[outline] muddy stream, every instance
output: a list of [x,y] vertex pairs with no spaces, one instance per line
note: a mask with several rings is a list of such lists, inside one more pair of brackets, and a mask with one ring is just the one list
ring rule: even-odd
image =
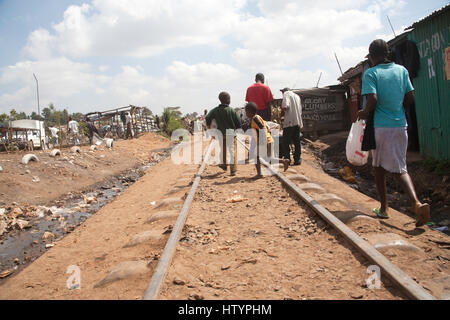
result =
[[52,247],[57,242],[73,231],[80,225],[123,192],[140,178],[149,169],[169,156],[172,148],[164,148],[151,151],[159,154],[158,158],[135,167],[96,184],[84,192],[70,193],[64,198],[58,200],[59,206],[48,207],[44,206],[37,206],[38,212],[37,216],[28,220],[30,227],[22,230],[12,230],[0,240],[0,274],[4,273],[4,278],[0,278],[0,284],[8,278],[7,274],[16,274]]

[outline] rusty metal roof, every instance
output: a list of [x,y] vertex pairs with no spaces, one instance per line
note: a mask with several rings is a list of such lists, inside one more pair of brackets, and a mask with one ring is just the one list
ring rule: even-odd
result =
[[414,28],[415,28],[419,25],[433,18],[450,10],[450,4],[447,4],[447,5],[438,10],[434,11],[433,13],[414,23],[409,27],[404,30],[408,30]]

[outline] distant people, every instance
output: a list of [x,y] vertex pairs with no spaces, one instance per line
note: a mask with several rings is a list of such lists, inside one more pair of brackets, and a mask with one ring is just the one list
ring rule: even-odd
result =
[[201,120],[205,120],[206,116],[208,112],[206,108],[204,111],[204,113],[201,118]]
[[49,127],[49,129],[51,133],[52,137],[52,141],[55,145],[59,144],[59,139],[58,135],[59,129],[55,127]]
[[283,94],[282,109],[284,113],[283,130],[282,142],[283,156],[284,159],[291,159],[290,156],[290,145],[292,141],[294,145],[294,165],[300,165],[302,161],[301,158],[301,142],[300,131],[303,127],[302,118],[302,106],[300,97],[288,88],[285,88],[280,90]]
[[69,133],[69,137],[71,141],[74,145],[79,145],[80,143],[78,135],[79,133],[78,124],[79,123],[71,118],[73,117],[69,117],[68,128]]
[[258,73],[255,77],[255,83],[247,89],[245,101],[249,102],[253,102],[257,105],[258,109],[257,114],[262,117],[266,121],[271,121],[271,111],[269,105],[273,100],[273,96],[271,91],[269,87],[264,84],[265,78],[262,73]]
[[93,122],[89,119],[86,119],[86,124],[88,128],[89,132],[89,139],[91,146],[93,143],[93,141],[94,133],[96,133],[100,139],[101,137],[101,135],[98,130],[95,126]]
[[[245,109],[246,115],[250,121],[250,128],[255,129],[256,133],[257,157],[256,170],[257,168],[257,178],[262,177],[260,158],[261,155],[266,161],[277,160],[283,163],[285,172],[288,168],[290,160],[286,159],[281,159],[273,158],[271,152],[273,140],[268,127],[266,123],[261,116],[257,115],[257,105],[252,102],[246,104]],[[267,156],[261,154],[260,149],[260,140],[264,134],[267,142]]]
[[132,120],[131,116],[129,112],[126,112],[125,117],[125,121],[126,135],[126,139],[133,138],[134,134],[133,136],[132,121]]
[[375,178],[377,190],[380,199],[381,207],[372,209],[377,216],[385,219],[389,218],[388,211],[388,202],[386,184],[386,176],[389,172],[396,178],[407,194],[411,202],[412,208],[416,216],[416,228],[425,224],[430,220],[430,209],[429,204],[419,202],[413,183],[407,171],[406,158],[408,141],[407,130],[407,123],[404,110],[414,104],[414,89],[411,83],[408,72],[405,68],[388,60],[388,45],[384,40],[378,39],[371,43],[369,49],[369,60],[373,66],[364,73],[362,81],[362,95],[367,95],[366,107],[358,112],[358,119],[368,119],[369,114],[373,112],[373,123],[376,149],[372,150],[373,165],[375,172]]
[[[218,166],[225,171],[227,170],[227,163],[226,159],[227,151],[227,146],[226,142],[227,138],[226,134],[226,130],[229,129],[235,130],[241,127],[241,124],[238,116],[235,110],[230,107],[231,98],[228,92],[221,92],[219,95],[220,105],[210,111],[205,118],[208,128],[210,128],[214,120],[218,128],[217,129],[223,134],[223,143],[221,151],[222,159],[222,164]],[[230,154],[230,158],[233,163],[230,166],[230,175],[235,177],[237,169],[237,163],[236,140],[235,135],[228,137],[228,139],[233,139],[233,143],[229,143],[228,151]]]
[[156,124],[158,129],[160,129],[160,119],[158,115],[156,115],[155,118]]

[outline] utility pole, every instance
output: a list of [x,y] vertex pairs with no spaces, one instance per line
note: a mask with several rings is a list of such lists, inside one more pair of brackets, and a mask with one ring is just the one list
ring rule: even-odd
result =
[[317,89],[322,75],[322,72],[321,72],[317,83],[316,87]]
[[334,53],[335,55],[336,60],[340,70],[341,74],[342,75],[343,75],[342,68],[341,67],[337,56],[336,53]]
[[393,30],[394,36],[395,38],[396,36],[396,35],[393,27],[390,20],[388,15],[387,14],[387,18],[390,25],[392,32]]
[[37,93],[38,111],[38,116],[39,116],[38,120],[39,126],[39,135],[41,150],[44,150],[44,147],[42,142],[41,129],[41,123],[40,119],[41,115],[40,112],[39,95],[39,91],[38,80],[35,74],[33,72],[33,75],[35,79],[37,87]]

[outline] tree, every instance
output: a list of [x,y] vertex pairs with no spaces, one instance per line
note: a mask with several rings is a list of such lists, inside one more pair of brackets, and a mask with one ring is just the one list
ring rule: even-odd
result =
[[15,109],[11,109],[10,112],[9,120],[14,121],[12,120],[16,120],[17,117],[17,113]]
[[0,113],[0,123],[3,122],[4,122],[8,121],[9,117],[6,113],[2,113],[1,115]]
[[146,107],[144,107],[142,113],[142,115],[146,116],[150,116],[150,118],[153,114],[151,110]]
[[162,129],[169,137],[175,129],[183,128],[183,125],[180,117],[182,112],[178,111],[179,107],[168,107],[164,109],[161,118],[162,125]]

